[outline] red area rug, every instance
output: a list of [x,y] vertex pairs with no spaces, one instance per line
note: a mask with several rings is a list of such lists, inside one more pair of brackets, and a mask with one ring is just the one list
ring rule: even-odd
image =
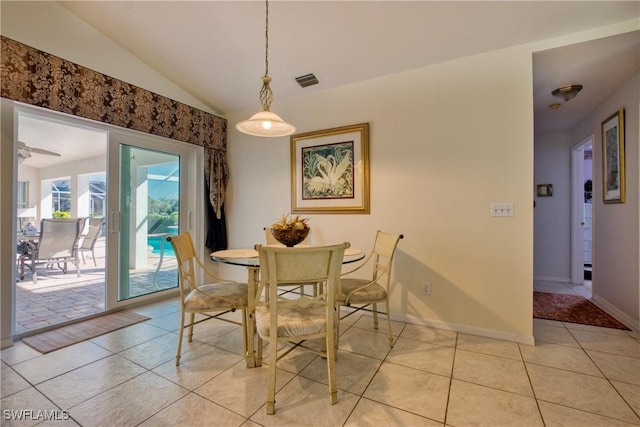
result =
[[534,292],[533,305],[533,313],[535,318],[554,320],[565,322],[620,329],[626,330],[630,329],[602,310],[594,304],[582,296],[559,294],[540,292]]

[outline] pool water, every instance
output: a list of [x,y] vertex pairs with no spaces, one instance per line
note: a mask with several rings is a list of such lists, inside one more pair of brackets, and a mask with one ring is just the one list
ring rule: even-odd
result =
[[[151,249],[151,253],[155,255],[160,255],[161,236],[148,236],[148,245]],[[164,246],[164,256],[170,256],[174,257],[175,255],[171,243],[165,240],[163,244]]]

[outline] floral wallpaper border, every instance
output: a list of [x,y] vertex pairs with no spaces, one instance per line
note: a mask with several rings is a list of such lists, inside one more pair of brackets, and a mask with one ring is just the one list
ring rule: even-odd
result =
[[205,174],[211,191],[209,198],[218,218],[220,218],[228,176],[228,165],[226,160],[227,120],[68,61],[5,37],[1,36],[0,96],[44,108],[201,146],[205,147]]

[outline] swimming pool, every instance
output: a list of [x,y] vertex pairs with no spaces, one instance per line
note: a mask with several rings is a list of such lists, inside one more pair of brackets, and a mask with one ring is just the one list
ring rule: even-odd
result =
[[[160,248],[162,236],[148,236],[148,245],[151,249],[151,253],[155,255],[160,255]],[[170,256],[174,257],[175,255],[172,245],[167,241],[165,240],[163,244],[164,246],[164,256]]]

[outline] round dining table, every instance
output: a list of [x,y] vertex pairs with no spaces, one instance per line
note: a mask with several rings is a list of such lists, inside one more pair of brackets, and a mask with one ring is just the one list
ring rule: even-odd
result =
[[[260,261],[258,252],[254,249],[228,249],[213,252],[209,255],[212,261],[233,265],[245,267],[248,271],[248,305],[247,310],[248,318],[246,322],[246,335],[248,339],[247,354],[245,354],[246,366],[250,368],[261,366],[262,358],[262,354],[261,349],[255,350],[254,334],[255,330],[254,319],[254,314],[255,308],[259,295],[256,295],[256,291],[259,281]],[[366,256],[363,252],[355,248],[347,248],[344,253],[343,264],[353,263],[361,260]],[[309,245],[299,245],[295,247],[304,247]]]

